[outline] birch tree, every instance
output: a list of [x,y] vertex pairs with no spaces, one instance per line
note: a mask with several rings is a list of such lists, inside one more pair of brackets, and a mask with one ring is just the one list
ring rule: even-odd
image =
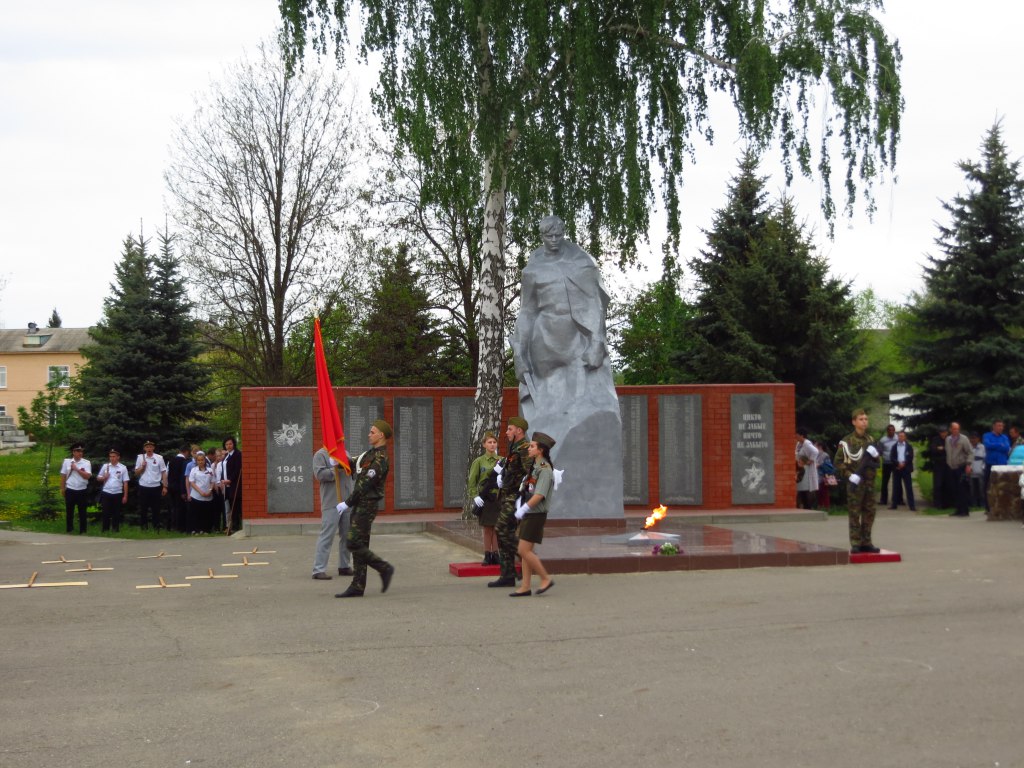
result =
[[669,250],[679,248],[679,186],[698,139],[714,138],[708,105],[714,91],[729,95],[745,137],[753,148],[780,147],[788,180],[795,173],[821,177],[823,210],[830,220],[837,214],[831,186],[832,141],[837,137],[845,170],[845,205],[850,210],[861,192],[871,210],[870,186],[880,172],[894,165],[903,105],[899,71],[901,53],[878,19],[880,0],[633,0],[462,0],[278,0],[292,63],[310,46],[341,57],[347,44],[350,16],[360,8],[361,52],[381,55],[380,78],[374,95],[377,112],[400,146],[439,174],[453,172],[439,163],[438,147],[454,142],[461,150],[458,169],[481,179],[482,217],[479,322],[480,353],[473,438],[500,420],[503,337],[502,296],[507,269],[506,244],[522,245],[542,212],[557,212],[567,223],[568,234],[599,256],[606,239],[620,247],[619,260],[628,261],[647,229],[658,177],[669,229]]

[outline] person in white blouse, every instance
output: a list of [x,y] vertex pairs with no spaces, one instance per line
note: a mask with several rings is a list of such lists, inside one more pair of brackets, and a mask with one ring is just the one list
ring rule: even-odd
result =
[[72,457],[64,459],[60,473],[61,477],[61,494],[65,501],[66,517],[66,533],[74,533],[74,512],[77,507],[79,522],[79,534],[85,534],[87,528],[88,482],[92,475],[92,467],[91,462],[84,458],[84,447],[82,443],[76,443],[71,446]]
[[129,471],[120,461],[120,451],[116,448],[111,448],[108,453],[109,462],[104,464],[97,475],[97,479],[102,485],[100,496],[100,505],[102,513],[102,531],[105,532],[112,529],[115,533],[119,531],[124,505],[127,501],[129,482]]
[[191,470],[188,477],[189,497],[188,523],[186,527],[192,534],[201,533],[208,533],[213,530],[215,514],[213,499],[214,499],[215,481],[213,469],[207,462],[207,457],[205,451],[199,450],[194,455],[196,464]]

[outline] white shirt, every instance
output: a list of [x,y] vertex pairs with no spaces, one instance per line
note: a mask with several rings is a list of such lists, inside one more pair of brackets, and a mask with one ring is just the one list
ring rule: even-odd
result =
[[215,481],[213,469],[208,465],[205,469],[200,469],[197,464],[191,471],[188,478],[190,485],[190,498],[200,501],[211,501],[213,496],[204,496],[200,491],[205,492],[210,492]]
[[907,442],[897,442],[896,447],[896,463],[906,463],[906,450]]
[[154,453],[151,458],[144,454],[138,455],[135,465],[136,471],[145,464],[145,469],[139,477],[139,485],[143,487],[152,488],[163,485],[163,478],[167,468],[164,460],[162,456]]
[[66,489],[78,491],[87,489],[88,481],[77,472],[73,471],[73,467],[83,470],[91,474],[91,463],[84,458],[76,460],[72,458],[65,458],[61,469],[60,474],[66,478],[65,485]]
[[121,494],[126,490],[129,479],[129,473],[127,468],[121,463],[114,465],[108,463],[103,465],[100,471],[98,478],[103,480],[102,492],[113,494]]

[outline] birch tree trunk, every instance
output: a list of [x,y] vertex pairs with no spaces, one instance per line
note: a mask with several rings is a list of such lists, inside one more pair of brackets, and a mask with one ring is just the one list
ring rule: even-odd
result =
[[505,266],[504,243],[506,207],[505,202],[506,172],[501,161],[492,156],[484,165],[484,188],[487,192],[481,254],[481,264],[479,280],[479,317],[478,322],[479,360],[474,407],[473,426],[469,462],[479,453],[481,440],[486,429],[498,429],[500,446],[501,412],[504,371],[504,325],[503,306]]

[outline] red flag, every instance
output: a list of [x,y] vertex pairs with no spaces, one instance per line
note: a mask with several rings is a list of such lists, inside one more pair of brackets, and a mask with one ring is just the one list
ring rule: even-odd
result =
[[315,361],[319,408],[320,409],[324,446],[332,457],[336,459],[348,474],[352,474],[345,446],[343,429],[329,377],[321,335],[319,319],[316,317],[314,325]]

